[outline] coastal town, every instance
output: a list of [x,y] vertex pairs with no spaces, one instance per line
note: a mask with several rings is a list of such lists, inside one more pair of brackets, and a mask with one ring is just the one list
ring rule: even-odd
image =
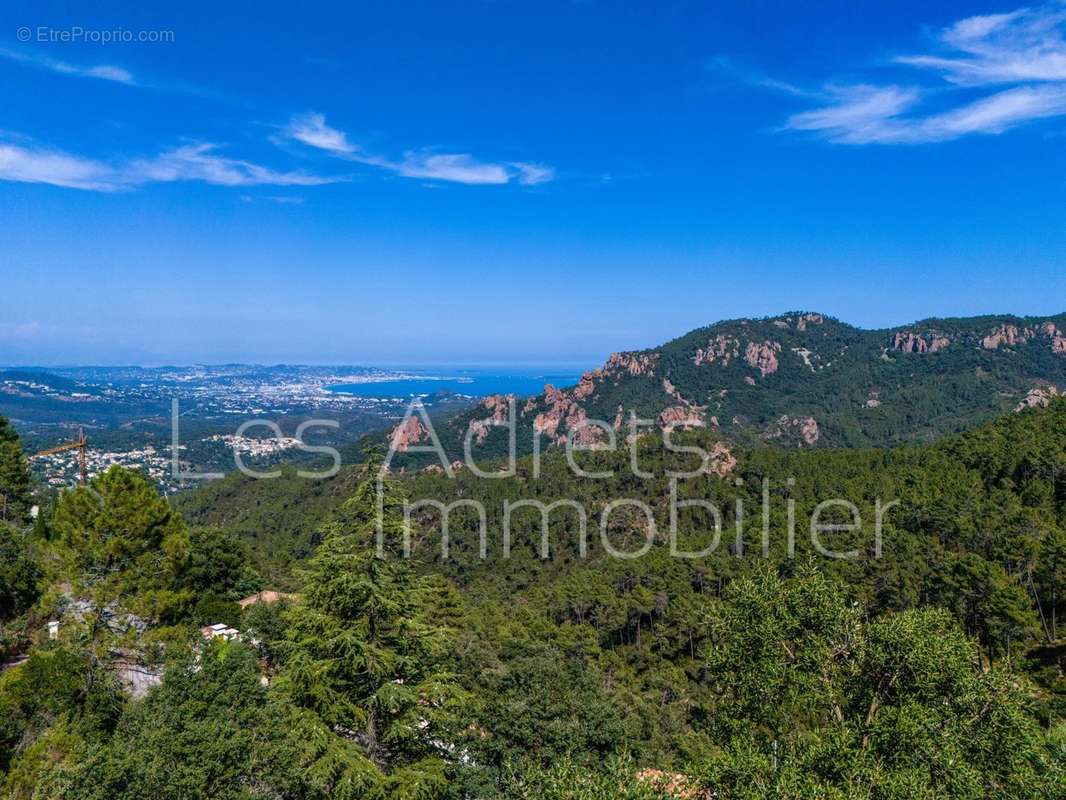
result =
[[[200,482],[181,477],[181,473],[221,474],[238,468],[238,462],[261,467],[300,455],[297,427],[308,420],[329,420],[329,426],[317,426],[302,436],[309,444],[340,446],[351,443],[366,432],[382,428],[401,416],[411,398],[400,391],[396,397],[362,395],[358,387],[370,384],[398,385],[401,381],[426,380],[426,374],[371,367],[266,366],[230,364],[209,366],[0,368],[0,412],[9,418],[35,454],[30,465],[41,482],[55,489],[74,486],[84,472],[89,479],[116,464],[142,472],[164,491],[178,491]],[[462,407],[471,398],[445,390],[422,397],[428,408]],[[84,436],[85,447],[67,446]]]

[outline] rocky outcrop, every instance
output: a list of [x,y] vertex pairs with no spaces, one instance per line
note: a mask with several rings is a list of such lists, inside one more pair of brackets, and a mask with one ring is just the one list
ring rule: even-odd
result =
[[575,398],[586,398],[594,393],[596,386],[596,382],[593,373],[585,372],[582,376],[578,384],[573,391]]
[[1055,399],[1065,395],[1054,386],[1032,387],[1024,398],[1019,402],[1015,409],[1016,412],[1021,411],[1027,408],[1038,407],[1045,408]]
[[1031,328],[1019,328],[1012,324],[1002,324],[982,339],[982,348],[989,350],[995,350],[1003,345],[1012,346],[1026,343],[1032,336],[1034,332]]
[[806,348],[799,347],[795,347],[790,350],[801,358],[805,366],[813,372],[815,371],[815,367],[811,360],[813,354],[812,351]]
[[482,400],[481,406],[490,411],[491,417],[472,421],[469,426],[477,443],[482,445],[488,436],[491,428],[508,423],[510,404],[514,399],[514,395],[490,395]]
[[777,371],[779,366],[777,356],[781,349],[781,344],[771,341],[749,342],[745,351],[745,361],[752,367],[759,370],[763,378]]
[[805,417],[781,415],[765,433],[765,438],[771,439],[786,438],[790,439],[794,438],[809,446],[815,445],[820,438],[820,431],[817,421],[812,417]]
[[720,363],[727,367],[730,361],[739,357],[739,342],[736,338],[718,335],[710,340],[705,348],[699,348],[694,355],[693,360],[696,365]]
[[420,442],[428,437],[428,432],[419,418],[412,416],[396,426],[391,433],[390,440],[392,449],[397,452],[406,452],[411,446]]
[[[696,366],[707,364],[719,364],[726,367],[734,360],[740,358],[742,342],[736,338],[720,334],[709,340],[707,346],[696,350],[693,356],[693,361]],[[777,354],[781,352],[781,346],[778,342],[768,341],[749,341],[744,347],[744,360],[752,367],[758,369],[763,377],[778,370]]]
[[981,340],[982,348],[989,350],[995,350],[1003,346],[1019,346],[1038,339],[1044,339],[1048,341],[1053,352],[1058,353],[1066,353],[1066,338],[1058,328],[1056,324],[1051,321],[1047,321],[1034,328],[1030,326],[1020,327],[1009,323],[1005,323],[997,327]]
[[575,445],[589,446],[599,444],[604,440],[605,432],[599,424],[584,424],[588,420],[586,411],[582,408],[576,406],[566,418],[566,426],[568,434]]
[[737,464],[737,460],[728,446],[723,442],[716,442],[710,450],[710,457],[711,469],[720,477],[724,477],[732,472],[735,468]]
[[665,796],[679,800],[711,800],[713,794],[711,790],[701,788],[697,780],[681,773],[672,773],[653,768],[645,768],[636,773],[637,782],[646,786],[657,795]]
[[671,381],[666,378],[662,378],[662,385],[665,392],[672,397],[682,402],[685,402],[679,392]]
[[947,337],[939,334],[932,334],[929,339],[909,331],[898,331],[893,336],[891,343],[891,349],[906,353],[936,353],[948,347],[952,341]]
[[692,412],[692,415],[703,419],[706,406],[702,405],[698,405],[690,400],[683,397],[671,380],[663,378],[663,391],[676,400],[678,405]]
[[900,352],[915,353],[923,353],[928,351],[928,343],[921,337],[909,332],[896,332],[893,337],[891,345],[892,349]]
[[663,410],[658,417],[659,428],[681,428],[704,427],[704,420],[702,414],[699,410],[687,405],[674,405]]
[[544,402],[548,409],[536,415],[533,425],[536,432],[547,436],[557,443],[565,442],[566,436],[565,430],[571,432],[575,444],[589,445],[597,443],[604,437],[604,431],[597,425],[583,425],[588,418],[586,411],[575,400],[572,394],[549,385],[545,385]]
[[773,320],[773,326],[784,329],[788,329],[794,326],[796,330],[802,332],[807,330],[808,325],[824,323],[824,318],[822,314],[807,313],[794,316],[787,316]]
[[537,414],[534,421],[534,431],[544,434],[552,438],[556,437],[560,426],[574,404],[568,395],[551,384],[546,384],[544,392],[544,402],[547,407],[546,411]]
[[[576,399],[584,399],[593,395],[600,384],[609,379],[616,381],[622,376],[652,376],[660,354],[652,352],[614,352],[600,368],[583,373],[577,386],[572,390],[572,396]],[[528,402],[524,414],[531,410]]]
[[562,421],[563,413],[551,409],[550,411],[537,414],[534,421],[534,428],[535,432],[546,435],[554,439],[557,435],[558,429]]
[[[563,442],[569,432],[575,444],[590,445],[599,443],[606,437],[601,425],[584,424],[588,418],[587,412],[580,402],[593,397],[601,385],[610,380],[617,385],[620,380],[629,377],[653,377],[660,355],[655,352],[616,352],[611,355],[601,367],[584,373],[576,386],[570,390],[563,390],[547,383],[541,397],[530,398],[522,407],[522,417],[537,411],[533,423],[534,430],[550,438],[557,443]],[[622,427],[624,411],[620,406],[613,426],[617,431]],[[487,435],[487,431],[483,434],[479,431],[479,443]]]
[[622,352],[616,352],[611,355],[600,371],[604,374],[623,372],[633,376],[652,375],[659,357],[658,353]]
[[1041,327],[1041,334],[1051,342],[1051,348],[1053,352],[1061,354],[1066,354],[1066,336],[1064,336],[1054,323],[1049,321],[1044,323]]

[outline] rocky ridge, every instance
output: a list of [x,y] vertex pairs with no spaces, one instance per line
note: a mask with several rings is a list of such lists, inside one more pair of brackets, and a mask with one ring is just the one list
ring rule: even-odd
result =
[[[585,372],[574,387],[546,386],[542,394],[515,401],[519,441],[523,431],[535,431],[549,444],[603,445],[614,432],[618,438],[633,436],[630,426],[635,417],[642,431],[652,427],[677,429],[708,428],[727,442],[749,446],[762,442],[787,447],[884,445],[930,438],[1039,401],[1043,394],[1031,394],[1032,387],[1066,385],[1066,314],[1043,318],[993,317],[927,320],[893,329],[861,330],[819,313],[791,312],[777,317],[725,321],[692,332],[654,349],[613,353],[599,368]],[[474,444],[498,453],[506,434],[493,432],[507,417],[511,397],[486,397],[476,408],[449,419],[441,436],[450,453],[470,428]],[[399,445],[407,446],[422,433],[408,421],[408,430],[397,433]]]

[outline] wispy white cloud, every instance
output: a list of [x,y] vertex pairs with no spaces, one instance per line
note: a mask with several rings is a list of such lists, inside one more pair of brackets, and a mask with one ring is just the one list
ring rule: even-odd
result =
[[742,83],[783,94],[814,99],[824,99],[824,93],[809,90],[792,83],[774,78],[754,70],[738,66],[726,55],[717,55],[707,61],[705,65],[708,70],[725,75]]
[[503,185],[513,181],[523,185],[536,185],[554,180],[555,173],[553,169],[543,165],[521,162],[492,163],[480,162],[466,154],[444,154],[429,152],[408,151],[400,161],[391,161],[384,158],[369,156],[359,156],[352,159],[359,162],[389,170],[405,177],[446,181],[474,185]]
[[1066,84],[1058,85],[1023,86],[1005,90],[931,117],[925,120],[924,126],[933,135],[946,139],[969,133],[982,133],[997,134],[1029,121],[1066,114]]
[[87,66],[80,66],[39,54],[31,53],[4,48],[0,48],[0,57],[15,61],[27,65],[70,76],[93,78],[130,85],[138,85],[133,75],[125,69],[114,65],[106,64]]
[[386,170],[404,177],[476,185],[503,185],[513,182],[524,185],[536,185],[554,180],[555,170],[545,165],[527,162],[492,162],[480,161],[467,153],[442,153],[429,150],[408,150],[399,160],[371,153],[351,143],[345,133],[329,126],[323,114],[312,112],[294,116],[282,130],[283,137],[323,151],[346,160]]
[[517,179],[520,184],[527,185],[536,185],[549,182],[555,179],[556,175],[554,168],[541,164],[521,162],[513,162],[509,165],[517,171]]
[[302,172],[280,172],[249,161],[225,157],[217,153],[217,145],[206,143],[185,144],[150,158],[135,159],[114,164],[25,143],[0,142],[0,180],[43,184],[94,191],[113,192],[133,189],[151,183],[182,181],[193,181],[224,186],[309,186],[335,182],[340,179],[313,175]]
[[76,73],[82,75],[120,83],[131,84],[135,83],[132,74],[123,68],[111,65],[99,65],[82,69]]
[[180,181],[200,181],[212,184],[228,186],[250,186],[263,185],[286,186],[309,186],[335,182],[336,178],[322,177],[300,172],[280,172],[248,161],[224,157],[216,153],[218,145],[207,143],[192,143],[170,150],[150,159],[135,160],[126,166],[121,173],[124,179],[134,184],[141,183]]
[[0,47],[0,58],[19,63],[32,68],[48,71],[61,75],[83,78],[90,78],[137,88],[194,95],[206,98],[220,99],[224,96],[218,90],[194,85],[178,81],[166,81],[162,82],[134,74],[126,68],[112,64],[81,65],[54,58],[42,53]]
[[51,150],[25,147],[13,144],[0,143],[0,180],[33,183],[44,183],[63,187],[102,191],[113,191],[119,188],[115,182],[114,169],[100,162]]
[[304,199],[302,196],[284,195],[264,196],[242,195],[241,198],[244,202],[253,203],[259,201],[263,201],[273,203],[280,205],[300,205],[304,203]]
[[838,88],[838,101],[829,106],[793,115],[786,126],[793,130],[817,132],[831,142],[845,144],[915,144],[947,141],[972,133],[998,134],[1031,120],[1066,114],[1066,86],[1042,85],[1011,88],[948,110],[923,116],[903,114],[918,103],[921,92],[896,87],[851,86]]
[[938,33],[937,43],[944,52],[940,54],[899,56],[897,63],[934,70],[950,82],[965,86],[983,86],[1000,83],[1066,80],[1066,44],[1062,29],[1066,14],[1060,5],[1004,13],[971,17],[959,21]]
[[863,143],[882,140],[898,125],[898,116],[915,105],[919,97],[918,90],[892,86],[853,85],[829,88],[834,100],[827,106],[793,115],[787,122],[787,127],[794,130],[819,132],[831,141],[843,143]]
[[830,101],[825,105],[790,116],[785,129],[814,132],[831,142],[846,144],[912,144],[947,141],[971,134],[999,134],[1033,120],[1066,115],[1066,11],[1061,4],[961,19],[935,35],[935,53],[899,56],[892,63],[922,70],[926,74],[955,87],[987,92],[976,99],[930,86],[871,85],[829,86]]
[[408,151],[400,161],[393,161],[383,158],[369,156],[357,157],[357,161],[392,171],[404,177],[446,181],[474,185],[499,185],[508,183],[512,176],[504,165],[478,162],[468,154],[439,154]]
[[350,154],[355,152],[356,148],[348,142],[345,134],[327,125],[323,114],[308,112],[293,117],[283,131],[283,135],[306,145],[336,154]]

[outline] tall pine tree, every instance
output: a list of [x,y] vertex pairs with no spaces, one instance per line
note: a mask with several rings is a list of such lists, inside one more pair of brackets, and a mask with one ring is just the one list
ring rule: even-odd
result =
[[18,523],[26,521],[32,504],[31,479],[30,470],[17,433],[5,417],[0,416],[0,520]]
[[[376,462],[371,461],[356,493],[324,529],[324,539],[304,570],[304,599],[288,615],[288,643],[284,650],[284,667],[276,685],[296,703],[315,712],[337,735],[356,743],[380,775],[381,792],[388,797],[438,797],[445,791],[447,760],[456,753],[450,744],[463,695],[455,677],[446,667],[453,631],[430,620],[430,585],[397,556],[377,556],[375,549],[378,507]],[[382,480],[384,526],[393,533],[400,524],[399,492],[390,479]]]

